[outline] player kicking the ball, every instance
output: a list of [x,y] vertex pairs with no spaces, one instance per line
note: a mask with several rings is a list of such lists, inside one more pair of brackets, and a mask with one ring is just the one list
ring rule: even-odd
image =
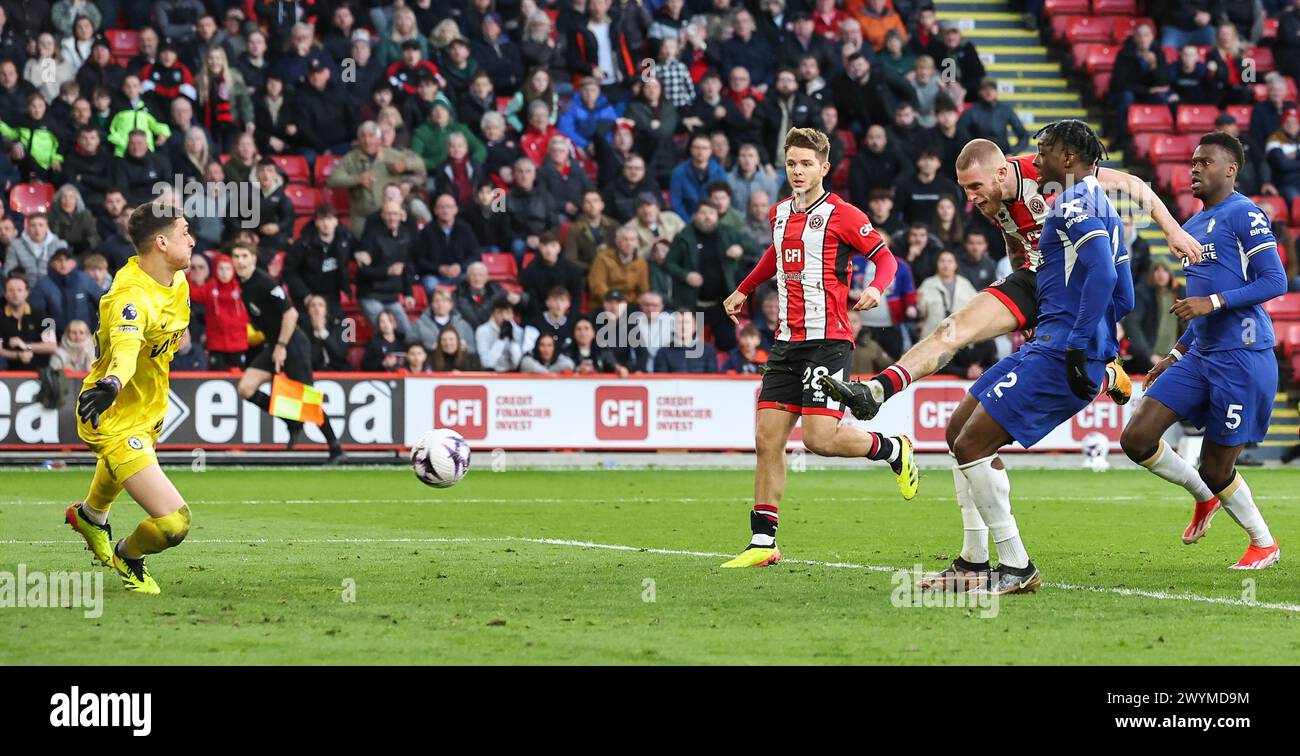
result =
[[[1245,157],[1241,143],[1230,135],[1215,132],[1202,136],[1192,158],[1192,192],[1205,206],[1183,226],[1204,246],[1202,262],[1185,266],[1188,298],[1177,301],[1171,311],[1191,324],[1173,351],[1148,373],[1145,395],[1120,440],[1126,455],[1161,478],[1186,488],[1196,502],[1192,519],[1183,534],[1183,543],[1193,544],[1204,535],[1221,506],[1247,532],[1251,543],[1233,569],[1263,569],[1279,561],[1280,551],[1235,464],[1244,444],[1263,440],[1270,423],[1278,377],[1271,320],[1261,305],[1287,291],[1287,281],[1267,215],[1252,201],[1235,190],[1235,179]],[[1162,440],[1163,432],[1183,418],[1206,430],[1198,472]]]
[[[993,283],[904,354],[897,363],[863,383],[823,378],[823,388],[836,400],[843,403],[858,419],[869,420],[876,415],[883,404],[913,382],[941,370],[961,349],[1016,331],[1034,328],[1038,317],[1036,300],[1037,272],[1042,257],[1038,249],[1044,221],[1050,211],[1053,195],[1043,193],[1033,154],[1007,158],[991,140],[974,139],[963,149],[956,162],[958,181],[979,211],[1002,230],[1013,262],[1023,258],[1023,263],[1008,277]],[[1099,167],[1094,178],[1107,193],[1125,192],[1135,199],[1140,207],[1148,210],[1167,237],[1171,250],[1180,257],[1200,261],[1200,247],[1179,225],[1152,190],[1138,178],[1120,171]],[[1131,383],[1120,365],[1112,361],[1107,370],[1106,391],[1116,403],[1125,404],[1131,395]]]
[[753,271],[723,303],[733,320],[758,285],[775,276],[780,305],[778,330],[758,398],[756,426],[756,466],[754,506],[750,514],[752,537],[747,549],[722,567],[761,567],[777,563],[781,557],[776,541],[778,509],[786,484],[784,452],[794,425],[803,418],[803,445],[818,455],[839,457],[862,457],[887,462],[895,473],[904,499],[914,499],[920,482],[910,440],[904,436],[886,436],[839,424],[844,410],[816,384],[819,376],[846,377],[853,349],[853,335],[848,324],[848,273],[853,255],[862,254],[876,264],[875,276],[853,308],[860,311],[878,306],[897,269],[897,261],[863,212],[822,187],[830,169],[828,136],[812,128],[794,128],[785,137],[786,173],[795,195],[772,206],[769,215],[773,240]]
[[[991,368],[974,383],[951,419],[947,437],[957,464],[954,474],[965,539],[961,555],[949,568],[920,584],[925,588],[965,588],[998,595],[1034,591],[1042,583],[1020,537],[1010,501],[1010,480],[997,450],[1015,440],[1027,449],[1094,400],[1110,359],[1117,353],[1116,325],[1133,307],[1133,285],[1120,220],[1093,172],[1104,148],[1085,122],[1070,120],[1053,123],[1039,132],[1039,151],[1034,161],[1042,182],[1064,187],[1043,224],[1036,284],[1037,338]],[[1000,563],[996,573],[989,568],[988,535],[993,535]]]
[[[100,327],[96,336],[97,356],[83,384],[77,403],[78,433],[98,458],[90,489],[84,501],[65,510],[65,519],[84,539],[96,559],[115,570],[128,591],[158,595],[160,588],[145,566],[144,557],[181,544],[191,527],[190,508],[159,466],[154,447],[168,407],[169,366],[190,321],[189,289],[185,275],[195,243],[181,209],[157,199],[132,211],[126,231],[137,252],[114,277],[111,289],[100,301]],[[148,515],[129,536],[113,545],[108,510],[124,488],[145,510]]]

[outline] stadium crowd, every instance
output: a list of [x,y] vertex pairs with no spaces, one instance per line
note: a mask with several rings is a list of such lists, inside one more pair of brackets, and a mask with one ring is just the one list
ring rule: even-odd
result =
[[[264,335],[251,331],[229,250],[246,246],[299,307],[316,370],[557,372],[755,372],[772,344],[779,302],[773,288],[760,289],[739,328],[720,306],[770,242],[768,208],[787,193],[781,162],[783,136],[791,126],[815,126],[832,135],[830,187],[867,211],[901,261],[886,305],[857,315],[854,372],[878,372],[1012,265],[1002,233],[969,205],[955,178],[955,156],[972,137],[990,138],[1010,154],[1029,149],[1029,134],[955,21],[939,22],[928,2],[905,0],[405,0],[153,0],[4,1],[0,6],[0,176],[8,200],[0,231],[5,286],[0,358],[12,369],[89,367],[99,299],[133,251],[123,232],[130,209],[166,190],[183,202],[199,245],[189,272],[195,318],[173,366],[176,370],[236,370]],[[1124,64],[1134,70],[1115,93],[1117,108],[1148,102],[1237,101],[1230,66],[1153,65],[1151,28],[1126,43]],[[1178,278],[1130,228],[1139,307],[1125,322],[1130,370],[1140,373],[1176,342],[1181,326],[1169,312]],[[1300,114],[1271,89],[1244,133],[1258,190],[1300,194]],[[1200,44],[1207,22],[1247,30],[1256,19],[1233,9],[1250,3],[1181,2],[1162,39]],[[963,350],[944,372],[971,379],[1016,347],[1021,337],[1005,337]],[[1300,0],[1285,8],[1276,44],[1300,62]],[[874,272],[860,259],[853,269],[853,298]],[[1189,16],[1201,36],[1179,36],[1184,14],[1205,5]]]

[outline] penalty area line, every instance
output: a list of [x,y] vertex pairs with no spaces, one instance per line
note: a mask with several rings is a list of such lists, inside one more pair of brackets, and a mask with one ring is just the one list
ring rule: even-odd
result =
[[[189,544],[301,544],[305,545],[344,544],[363,544],[524,543],[587,549],[704,558],[731,558],[733,554],[714,552],[644,547],[567,539],[508,536],[495,537],[442,537],[295,539],[186,539]],[[1289,612],[1300,612],[1300,604],[1259,601],[1185,593],[1172,593],[1120,587],[1093,586],[1067,583],[1043,583],[1044,587],[1060,590],[1143,598],[1155,600],[1212,604]],[[887,573],[911,572],[910,569],[858,563],[795,559],[782,559],[781,564]],[[80,545],[80,540],[11,540],[0,540],[0,545]]]

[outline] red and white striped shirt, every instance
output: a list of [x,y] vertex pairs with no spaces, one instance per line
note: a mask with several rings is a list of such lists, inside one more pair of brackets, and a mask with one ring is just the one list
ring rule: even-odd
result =
[[748,296],[761,283],[775,275],[780,305],[779,324],[775,337],[779,341],[797,342],[823,339],[854,340],[847,316],[852,257],[859,253],[876,262],[876,275],[871,285],[883,293],[892,281],[898,266],[885,241],[861,210],[829,191],[807,209],[797,210],[792,196],[772,206],[769,216],[773,241],[753,271],[737,289]]
[[[1009,158],[1008,162],[1016,188],[1012,196],[1004,199],[995,220],[1008,237],[1018,243],[1025,260],[1023,267],[1036,272],[1041,261],[1038,245],[1044,220],[1047,216],[1055,196],[1041,194],[1038,182],[1039,174],[1033,163],[1034,154]],[[1008,252],[1014,261],[1017,250],[1009,248]]]

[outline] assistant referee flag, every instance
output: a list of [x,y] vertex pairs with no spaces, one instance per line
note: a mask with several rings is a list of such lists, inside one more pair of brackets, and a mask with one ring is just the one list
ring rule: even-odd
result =
[[326,422],[322,405],[324,395],[318,390],[277,373],[273,379],[270,404],[270,415],[287,420],[320,425]]

